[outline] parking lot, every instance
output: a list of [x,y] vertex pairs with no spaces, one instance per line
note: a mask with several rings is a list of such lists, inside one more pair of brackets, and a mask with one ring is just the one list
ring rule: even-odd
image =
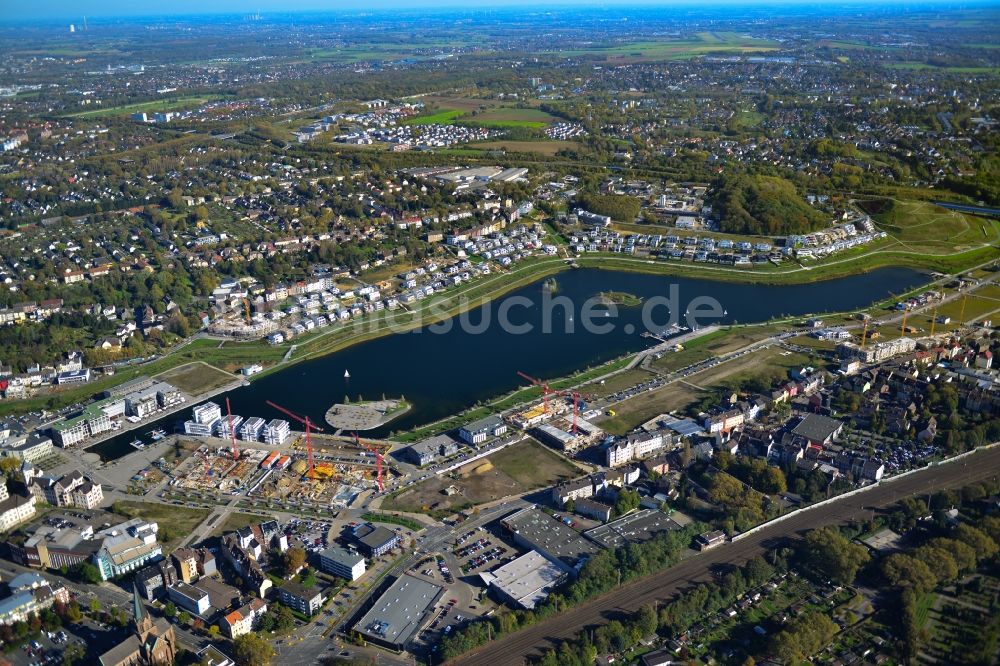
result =
[[326,549],[329,545],[333,526],[331,522],[292,518],[284,530],[289,539],[289,546],[302,546],[307,552],[318,553]]

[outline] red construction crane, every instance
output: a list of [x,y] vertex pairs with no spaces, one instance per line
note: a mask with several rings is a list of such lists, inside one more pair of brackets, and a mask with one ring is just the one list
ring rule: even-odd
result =
[[233,425],[230,401],[227,395],[226,401],[228,425],[231,441],[233,460],[239,460],[239,454],[236,442],[235,431]]
[[517,371],[518,375],[530,382],[534,385],[542,388],[543,394],[544,413],[548,414],[548,395],[552,392],[547,382],[544,382],[528,375],[521,371]]
[[580,393],[576,391],[552,391],[552,395],[558,395],[572,399],[573,409],[572,434],[576,435],[578,431],[578,427],[577,424],[578,420],[579,406],[581,399],[591,400],[589,396]]
[[358,448],[363,448],[374,454],[376,459],[376,478],[380,493],[384,492],[383,475],[383,456],[375,447],[369,448],[362,443],[357,432],[355,432],[354,435]]
[[311,440],[311,431],[315,430],[323,433],[323,428],[316,425],[310,420],[308,416],[302,417],[268,400],[266,404],[280,411],[288,416],[305,425],[305,430],[308,455],[308,478],[314,478],[314,473],[313,452]]

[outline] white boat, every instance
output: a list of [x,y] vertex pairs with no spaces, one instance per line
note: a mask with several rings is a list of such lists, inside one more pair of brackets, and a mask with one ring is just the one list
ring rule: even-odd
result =
[[350,378],[350,374],[348,370],[346,369],[345,368],[344,376],[345,380],[346,378]]
[[145,443],[138,439],[131,442],[131,446],[132,446],[138,450],[141,450],[145,448]]

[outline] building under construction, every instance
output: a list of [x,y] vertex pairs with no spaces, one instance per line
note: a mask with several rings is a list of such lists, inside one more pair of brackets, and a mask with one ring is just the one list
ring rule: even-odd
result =
[[575,429],[573,417],[557,416],[546,423],[542,423],[532,430],[532,434],[536,435],[539,440],[567,453],[574,453],[597,443],[603,435],[603,431],[595,425],[579,417],[575,421]]
[[[293,432],[281,449],[261,449],[244,446],[237,451],[236,456],[226,440],[213,438],[179,463],[173,473],[172,486],[181,489],[238,494],[261,499],[342,508],[349,506],[362,494],[379,490],[379,474],[376,456],[362,445],[342,440],[318,440],[311,473],[303,433]],[[388,466],[384,473],[392,473]]]

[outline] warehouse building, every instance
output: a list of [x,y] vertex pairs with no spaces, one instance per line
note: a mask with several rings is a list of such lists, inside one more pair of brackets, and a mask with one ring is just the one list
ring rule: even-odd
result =
[[527,549],[537,551],[566,573],[576,574],[587,560],[601,550],[598,546],[582,537],[574,530],[535,507],[530,507],[518,511],[502,520],[502,524],[510,533],[517,544]]
[[529,610],[533,609],[547,597],[550,592],[565,580],[567,575],[565,571],[551,562],[537,551],[532,550],[491,572],[485,572],[480,575],[490,591],[501,601],[514,607]]
[[583,533],[585,537],[605,548],[616,549],[632,543],[640,543],[651,540],[662,534],[682,527],[660,510],[644,509],[629,514],[606,524],[593,528]]
[[429,620],[435,605],[445,589],[435,584],[404,574],[394,581],[380,597],[373,607],[359,620],[354,629],[368,640],[378,645],[397,651],[403,651]]

